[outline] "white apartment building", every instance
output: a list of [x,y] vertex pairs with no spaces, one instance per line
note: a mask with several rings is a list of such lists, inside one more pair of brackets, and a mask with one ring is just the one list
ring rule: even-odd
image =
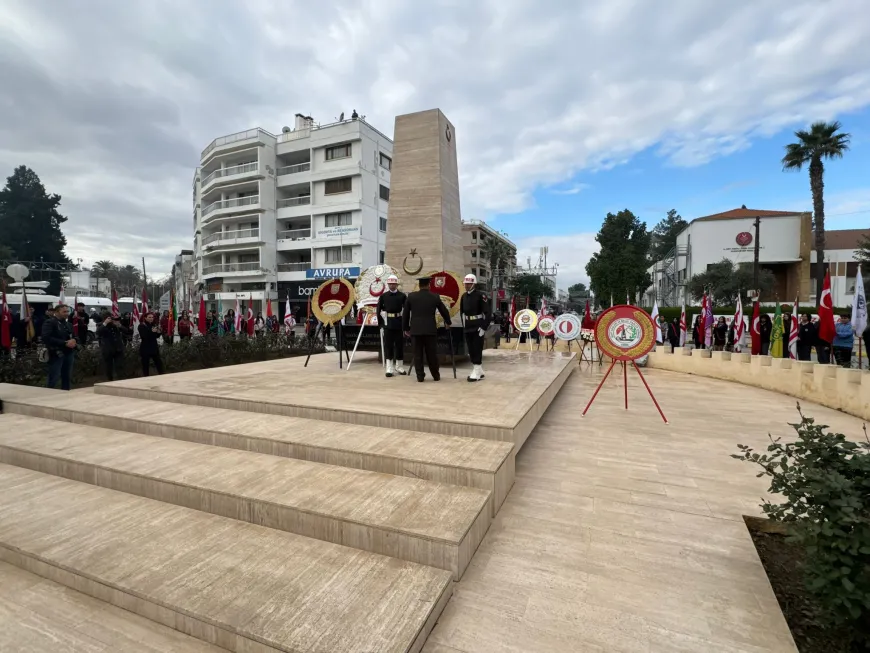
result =
[[193,307],[195,313],[199,305],[193,306],[193,302],[196,295],[196,273],[194,264],[195,256],[193,250],[182,250],[175,258],[172,270],[172,275],[175,282],[175,294],[179,306],[179,310],[186,309]]
[[311,117],[296,114],[294,128],[285,127],[277,136],[258,128],[217,138],[203,150],[193,183],[193,207],[196,280],[203,287],[210,309],[221,299],[225,311],[233,300],[253,298],[255,311],[264,310],[264,300],[280,299],[281,314],[288,294],[292,301],[302,306],[324,278],[335,276],[356,277],[363,268],[383,262],[386,236],[393,140],[359,118],[318,126]]

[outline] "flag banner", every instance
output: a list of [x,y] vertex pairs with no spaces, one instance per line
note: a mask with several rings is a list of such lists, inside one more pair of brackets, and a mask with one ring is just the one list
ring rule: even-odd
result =
[[120,313],[117,293],[113,286],[112,293],[112,302],[111,313],[113,318],[120,318]]
[[23,295],[22,293],[21,313],[20,318],[26,322],[25,331],[25,338],[28,343],[34,340],[36,336],[35,329],[33,322],[33,318],[28,300],[27,301],[26,289],[22,288]]
[[799,321],[798,317],[799,305],[798,299],[796,296],[791,317],[791,321],[788,345],[789,358],[793,359],[797,359],[797,349],[799,326]]
[[705,293],[704,300],[705,307],[702,325],[704,336],[705,347],[710,348],[712,345],[712,335],[714,320],[712,305],[712,294],[708,297]]
[[255,332],[254,316],[253,305],[252,293],[249,297],[249,301],[246,313],[246,319],[247,333],[249,336],[253,336]]
[[223,336],[226,332],[225,325],[225,317],[222,305],[222,301],[218,295],[218,302],[217,319],[218,323],[217,332],[219,336]]
[[6,349],[10,349],[12,345],[11,334],[12,317],[7,298],[5,281],[2,292],[2,307],[0,307],[0,335],[0,347]]
[[659,310],[656,299],[650,316],[652,320],[653,324],[655,328],[655,339],[656,343],[661,344],[663,341],[663,335],[659,323]]
[[142,302],[140,316],[143,320],[145,315],[149,312],[147,291],[145,287],[143,287],[142,294],[142,299],[141,304]]
[[294,319],[291,307],[290,294],[288,290],[287,296],[285,313],[283,322],[288,332],[295,326],[295,319]]
[[170,289],[170,298],[169,329],[169,333],[166,335],[174,336],[175,332],[175,328],[178,319],[177,300],[174,290]]
[[853,297],[851,323],[856,335],[860,338],[867,327],[867,313],[866,300],[861,270],[861,266],[859,264],[857,271],[855,282],[855,289]]
[[[595,325],[595,322],[591,315],[590,305],[589,300],[586,300],[584,317],[581,323],[581,329],[594,329]],[[513,313],[510,317],[513,318]]]
[[682,305],[679,326],[680,331],[679,338],[679,343],[680,347],[685,346],[687,333],[687,317],[686,313],[685,300]]
[[198,323],[197,327],[201,335],[205,335],[207,332],[207,317],[205,301],[204,296],[200,295],[199,311],[198,318]]
[[740,295],[738,293],[736,310],[733,323],[734,329],[734,352],[739,353],[743,349],[744,325],[744,320],[742,302]]
[[138,326],[140,322],[140,312],[139,307],[136,300],[136,293],[134,288],[133,297],[133,305],[131,319],[131,325],[133,332],[133,338],[136,339],[139,337],[138,330]]
[[783,358],[783,319],[781,310],[781,306],[778,301],[776,305],[773,324],[771,334],[771,338],[769,355],[776,358]]
[[239,333],[241,329],[241,314],[239,301],[237,296],[235,300],[234,312],[233,333]]
[[759,355],[761,352],[760,316],[760,309],[758,299],[754,302],[752,319],[750,325],[751,349],[751,355]]
[[836,334],[834,314],[832,303],[830,273],[828,272],[825,277],[819,303],[818,312],[819,323],[818,326],[818,338],[823,341],[828,343],[832,343]]

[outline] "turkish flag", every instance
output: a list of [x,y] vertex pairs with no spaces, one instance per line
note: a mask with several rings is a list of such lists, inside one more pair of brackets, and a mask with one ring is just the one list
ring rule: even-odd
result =
[[201,334],[204,335],[207,333],[207,316],[206,307],[204,299],[204,295],[200,295],[200,301],[198,315],[198,329]]
[[593,329],[595,325],[595,322],[591,315],[590,305],[588,300],[586,300],[584,316],[581,323],[581,328],[586,329]]
[[253,336],[255,332],[254,313],[252,308],[253,304],[252,293],[249,298],[249,302],[246,313],[246,319],[247,333],[249,336]]
[[832,342],[836,334],[836,330],[831,295],[830,273],[827,271],[823,284],[818,311],[819,320],[818,331],[818,337],[822,340],[828,343]]
[[751,355],[759,355],[761,352],[761,338],[759,321],[760,319],[760,309],[757,299],[754,303],[750,332],[751,338]]

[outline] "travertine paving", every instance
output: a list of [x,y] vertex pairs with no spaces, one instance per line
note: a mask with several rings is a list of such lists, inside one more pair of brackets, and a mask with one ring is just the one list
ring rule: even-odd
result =
[[6,463],[266,526],[452,571],[458,580],[490,524],[489,494],[484,490],[451,485],[174,440],[17,415],[0,415],[0,462]]
[[[762,514],[758,505],[767,485],[751,465],[730,458],[738,443],[765,447],[769,434],[794,437],[789,423],[798,419],[793,398],[732,383],[653,370],[644,371],[671,424],[663,425],[636,375],[630,375],[629,412],[622,409],[622,377],[609,381],[584,419],[579,416],[601,376],[584,365],[572,376],[517,457],[517,481],[423,650],[427,653],[527,652],[726,653],[794,653],[795,647],[741,517]],[[816,405],[802,402],[803,411],[849,436],[862,437],[860,420]]]
[[0,384],[0,392],[6,412],[45,418],[269,454],[483,489],[492,492],[492,515],[498,510],[514,481],[514,460],[510,443],[368,426],[271,415],[265,418],[261,414],[191,405],[88,394],[66,393],[35,387]]
[[442,368],[442,381],[421,383],[407,377],[385,378],[374,354],[358,354],[350,371],[337,369],[337,354],[312,357],[309,367],[303,368],[304,357],[120,381],[94,386],[95,394],[130,397],[279,415],[513,442],[519,448],[576,365],[574,354],[533,354],[502,350],[488,350],[485,368],[487,380],[470,385],[465,379],[470,368],[460,369],[454,380],[450,368]]
[[0,465],[0,559],[216,645],[236,652],[399,653],[417,650],[453,587],[449,572],[349,548],[16,467]]

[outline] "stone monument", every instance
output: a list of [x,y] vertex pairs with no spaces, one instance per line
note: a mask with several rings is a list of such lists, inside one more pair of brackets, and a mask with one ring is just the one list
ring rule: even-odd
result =
[[[438,108],[425,111],[398,116],[395,122],[385,263],[398,270],[416,270],[420,261],[408,255],[413,250],[424,260],[421,273],[445,270],[463,275],[464,269],[455,128]],[[406,292],[413,288],[413,280],[407,272],[402,272]]]

